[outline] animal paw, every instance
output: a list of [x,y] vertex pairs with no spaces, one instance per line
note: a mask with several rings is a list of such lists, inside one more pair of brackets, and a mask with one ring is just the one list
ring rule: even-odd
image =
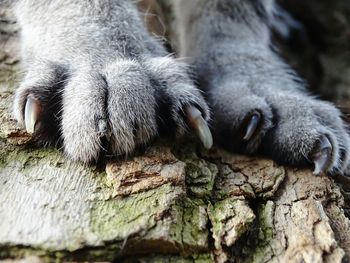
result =
[[[73,66],[65,66],[46,61],[32,64],[15,96],[14,107],[14,112],[17,119],[37,141],[46,144],[62,141],[65,153],[72,159],[86,163],[96,160],[103,154],[110,153],[114,155],[129,155],[138,147],[147,144],[159,136],[182,135],[190,128],[196,132],[206,148],[210,148],[212,144],[212,138],[207,123],[209,112],[207,105],[199,91],[194,87],[187,74],[185,65],[170,57],[152,57],[145,59],[117,59],[106,64],[100,70],[90,66],[76,66],[74,71],[70,70]],[[105,140],[109,149],[106,149]]]

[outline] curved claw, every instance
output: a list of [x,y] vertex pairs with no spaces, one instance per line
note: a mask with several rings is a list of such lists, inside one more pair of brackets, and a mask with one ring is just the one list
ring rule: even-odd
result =
[[247,141],[251,139],[257,128],[261,120],[261,114],[258,112],[254,112],[251,116],[250,120],[247,127],[245,135],[243,138],[244,141]]
[[41,105],[38,100],[33,97],[32,95],[28,95],[25,107],[25,111],[24,118],[26,131],[31,134],[35,132],[35,128],[38,120],[40,116],[42,109]]
[[312,159],[314,163],[315,167],[314,172],[312,172],[316,175],[326,171],[327,168],[332,157],[332,150],[333,148],[331,143],[327,137],[326,136],[322,136],[319,141],[315,147],[314,152],[312,155]]
[[197,135],[203,144],[203,145],[206,149],[210,149],[212,147],[213,143],[213,138],[207,123],[202,116],[201,112],[195,107],[193,106],[189,106],[187,107],[186,108],[186,112],[188,120],[188,124],[195,130]]

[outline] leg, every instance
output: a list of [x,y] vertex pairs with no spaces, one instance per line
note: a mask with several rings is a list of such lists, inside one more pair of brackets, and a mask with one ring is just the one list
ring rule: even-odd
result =
[[213,112],[213,132],[215,141],[230,150],[251,153],[259,151],[283,163],[297,165],[309,163],[314,163],[316,174],[325,171],[332,173],[344,171],[349,164],[349,158],[350,139],[340,113],[334,106],[316,99],[308,95],[304,88],[304,84],[299,78],[271,47],[270,30],[272,15],[275,7],[273,1],[233,0],[194,1],[176,0],[175,5],[178,21],[181,56],[194,57],[194,63],[198,71],[198,77],[201,87],[205,92]]
[[[187,74],[186,66],[169,56],[160,42],[150,36],[144,26],[133,1],[117,0],[102,1],[68,0],[57,1],[35,0],[17,0],[13,5],[19,22],[22,27],[22,49],[23,65],[26,75],[20,87],[16,92],[14,107],[14,113],[19,122],[26,126],[27,130],[34,133],[34,138],[45,144],[51,143],[61,139],[66,153],[71,159],[88,162],[98,159],[106,149],[102,144],[106,139],[109,143],[109,154],[120,155],[129,155],[139,146],[145,145],[159,135],[181,135],[188,129],[186,121],[197,121],[194,127],[209,148],[211,143],[205,119],[209,119],[209,112],[206,103],[198,90],[193,85]],[[186,110],[200,114],[185,115]]]

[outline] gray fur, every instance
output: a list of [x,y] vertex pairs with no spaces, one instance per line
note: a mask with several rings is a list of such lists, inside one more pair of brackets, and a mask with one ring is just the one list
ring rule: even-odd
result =
[[[159,135],[159,126],[173,124],[178,136],[184,133],[187,127],[183,119],[182,109],[187,105],[194,105],[200,108],[205,118],[209,119],[209,110],[199,91],[195,88],[186,72],[186,66],[168,55],[163,46],[146,31],[133,1],[117,0],[96,0],[92,1],[76,0],[47,1],[43,0],[19,0],[14,5],[15,12],[22,29],[22,49],[23,65],[27,75],[16,93],[14,112],[17,119],[23,124],[23,112],[27,96],[32,93],[45,107],[49,105],[48,97],[61,96],[61,108],[54,112],[52,118],[59,114],[58,120],[65,151],[71,159],[86,162],[98,159],[103,148],[102,138],[106,137],[109,141],[112,154],[119,155],[127,155],[132,153],[136,147],[146,144]],[[66,70],[64,80],[57,79],[56,69],[58,65]],[[159,104],[159,100],[165,100],[167,113],[157,112]],[[51,89],[60,81],[65,82],[59,91]]]
[[[333,145],[333,151],[330,165],[328,169],[329,173],[343,171],[349,163],[350,139],[344,123],[341,119],[341,113],[331,104],[317,100],[306,93],[303,82],[294,73],[271,48],[270,25],[274,26],[280,21],[273,21],[276,10],[275,1],[223,0],[204,1],[200,0],[175,0],[174,5],[177,17],[177,27],[179,38],[180,52],[182,56],[193,58],[193,62],[198,70],[198,78],[201,84],[201,88],[206,92],[209,104],[213,112],[214,139],[230,150],[241,147],[243,152],[252,153],[259,151],[287,164],[300,164],[310,161],[316,144],[322,135],[326,135]],[[263,123],[258,133],[247,143],[242,143],[242,136],[239,132],[247,115],[255,110],[262,113],[264,117]]]
[[[44,102],[52,94],[61,94],[61,109],[53,108],[52,113],[59,115],[59,128],[62,134],[65,151],[72,159],[87,162],[98,158],[103,148],[101,137],[108,138],[113,155],[131,154],[136,147],[147,143],[159,135],[162,128],[159,123],[165,118],[164,126],[173,123],[177,134],[184,134],[187,127],[183,117],[183,107],[190,104],[198,106],[208,121],[210,112],[199,91],[195,89],[187,73],[186,65],[169,56],[162,45],[146,31],[133,1],[119,0],[64,0],[58,1],[36,0],[17,0],[13,5],[22,28],[22,49],[23,63],[27,74],[16,94],[15,105],[15,116],[23,123],[23,110],[27,95],[31,93]],[[244,0],[174,0],[181,56],[191,57],[195,66],[201,88],[205,93],[212,111],[212,130],[216,141],[231,150],[240,150],[246,153],[262,152],[277,160],[290,164],[301,164],[309,161],[317,142],[322,135],[326,135],[333,145],[332,161],[327,172],[343,171],[349,163],[350,140],[339,111],[331,104],[317,100],[306,93],[303,83],[271,48],[270,25],[281,23],[273,20],[277,9],[273,0],[264,1]],[[257,112],[262,113],[263,119],[258,131],[248,142],[242,142],[242,135],[250,113]]]

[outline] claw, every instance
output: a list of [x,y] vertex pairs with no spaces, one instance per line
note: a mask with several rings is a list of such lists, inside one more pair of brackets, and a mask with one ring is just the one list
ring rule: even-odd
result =
[[33,97],[32,95],[28,95],[25,107],[25,127],[27,132],[32,134],[33,133],[35,132],[35,127],[36,125],[42,110],[41,105],[38,100]]
[[314,150],[314,154],[312,155],[312,159],[314,162],[315,168],[313,174],[317,175],[325,171],[331,159],[332,153],[332,145],[328,138],[326,136],[322,136],[316,146]]
[[203,145],[206,149],[210,149],[212,147],[213,143],[213,138],[207,123],[202,116],[201,112],[196,108],[192,106],[188,106],[186,109],[187,116],[189,125],[195,130],[197,135],[203,144]]
[[261,114],[258,112],[254,112],[251,116],[249,124],[248,124],[245,136],[244,135],[243,140],[247,141],[251,139],[251,138],[255,132],[260,122],[261,118]]

